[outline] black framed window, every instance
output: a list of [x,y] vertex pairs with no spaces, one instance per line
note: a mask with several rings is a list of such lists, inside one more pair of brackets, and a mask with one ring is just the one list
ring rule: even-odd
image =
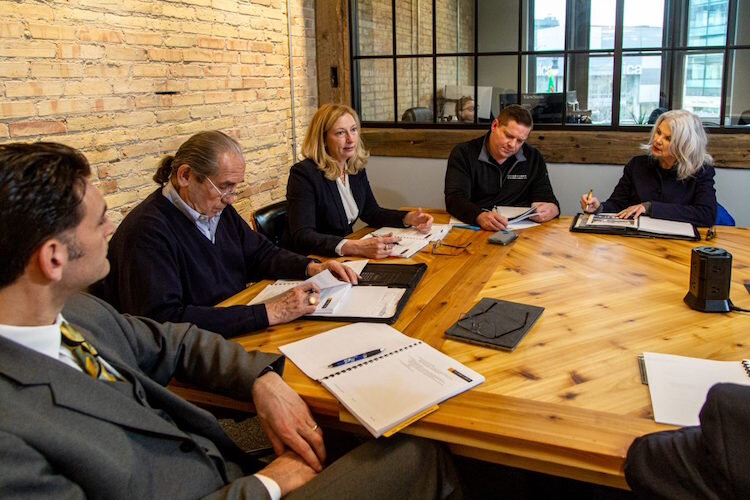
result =
[[530,109],[537,125],[555,128],[624,128],[649,125],[665,109],[688,109],[699,115],[706,126],[744,131],[750,120],[750,33],[738,28],[750,23],[750,2],[731,0],[350,0],[353,103],[367,126],[390,126],[483,127],[505,106],[516,102]]

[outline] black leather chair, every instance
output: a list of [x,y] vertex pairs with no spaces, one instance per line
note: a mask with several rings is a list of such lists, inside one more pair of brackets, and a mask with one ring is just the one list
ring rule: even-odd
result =
[[283,200],[258,210],[253,214],[253,218],[256,231],[265,236],[278,247],[287,224],[287,201]]
[[406,110],[403,115],[401,121],[406,122],[433,122],[433,118],[432,111],[425,107],[414,107]]

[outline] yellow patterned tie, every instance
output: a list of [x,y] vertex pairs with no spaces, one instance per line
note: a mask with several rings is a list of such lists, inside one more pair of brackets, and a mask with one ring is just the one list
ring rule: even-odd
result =
[[108,370],[102,362],[95,348],[83,338],[81,334],[67,322],[62,322],[61,326],[62,342],[65,347],[70,351],[77,362],[84,372],[97,379],[113,382],[119,380],[116,376]]

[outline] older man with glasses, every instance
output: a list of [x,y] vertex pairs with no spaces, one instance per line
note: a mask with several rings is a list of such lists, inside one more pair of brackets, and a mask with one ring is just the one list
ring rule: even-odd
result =
[[241,148],[236,141],[218,130],[197,133],[181,145],[175,155],[163,158],[153,179],[161,186],[126,216],[111,240],[108,257],[113,271],[91,289],[122,312],[145,316],[164,322],[188,322],[229,337],[290,321],[315,310],[319,290],[312,284],[295,288],[268,304],[214,308],[215,304],[241,291],[249,282],[278,278],[301,279],[328,269],[341,280],[356,283],[357,275],[350,269],[334,261],[323,263],[279,248],[251,229],[232,206],[237,196],[236,188],[245,178],[245,163]]

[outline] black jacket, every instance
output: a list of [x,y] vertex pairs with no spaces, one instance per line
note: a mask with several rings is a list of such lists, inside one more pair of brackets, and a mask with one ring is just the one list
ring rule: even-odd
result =
[[446,208],[449,213],[466,223],[475,224],[477,216],[485,209],[489,210],[496,206],[529,206],[534,202],[551,202],[559,206],[552,189],[544,159],[539,151],[525,143],[517,154],[509,158],[500,166],[483,147],[489,133],[483,136],[456,146],[451,152],[447,166],[444,191]]
[[700,226],[708,227],[715,224],[717,213],[717,203],[714,182],[715,172],[713,166],[705,165],[692,177],[681,181],[677,180],[676,169],[665,170],[659,167],[659,161],[644,154],[631,159],[625,167],[622,176],[609,199],[602,204],[601,212],[618,212],[630,206],[646,202],[652,203],[649,215],[656,218],[687,222]]
[[[328,180],[312,160],[307,159],[296,164],[291,168],[287,186],[288,216],[288,225],[282,241],[282,246],[304,254],[313,254],[335,256],[335,248],[343,237],[351,233],[354,225],[348,223],[342,201],[335,181]],[[403,219],[407,212],[380,208],[373,194],[365,170],[361,170],[358,174],[348,176],[353,196],[359,209],[359,217],[370,226],[403,227]]]

